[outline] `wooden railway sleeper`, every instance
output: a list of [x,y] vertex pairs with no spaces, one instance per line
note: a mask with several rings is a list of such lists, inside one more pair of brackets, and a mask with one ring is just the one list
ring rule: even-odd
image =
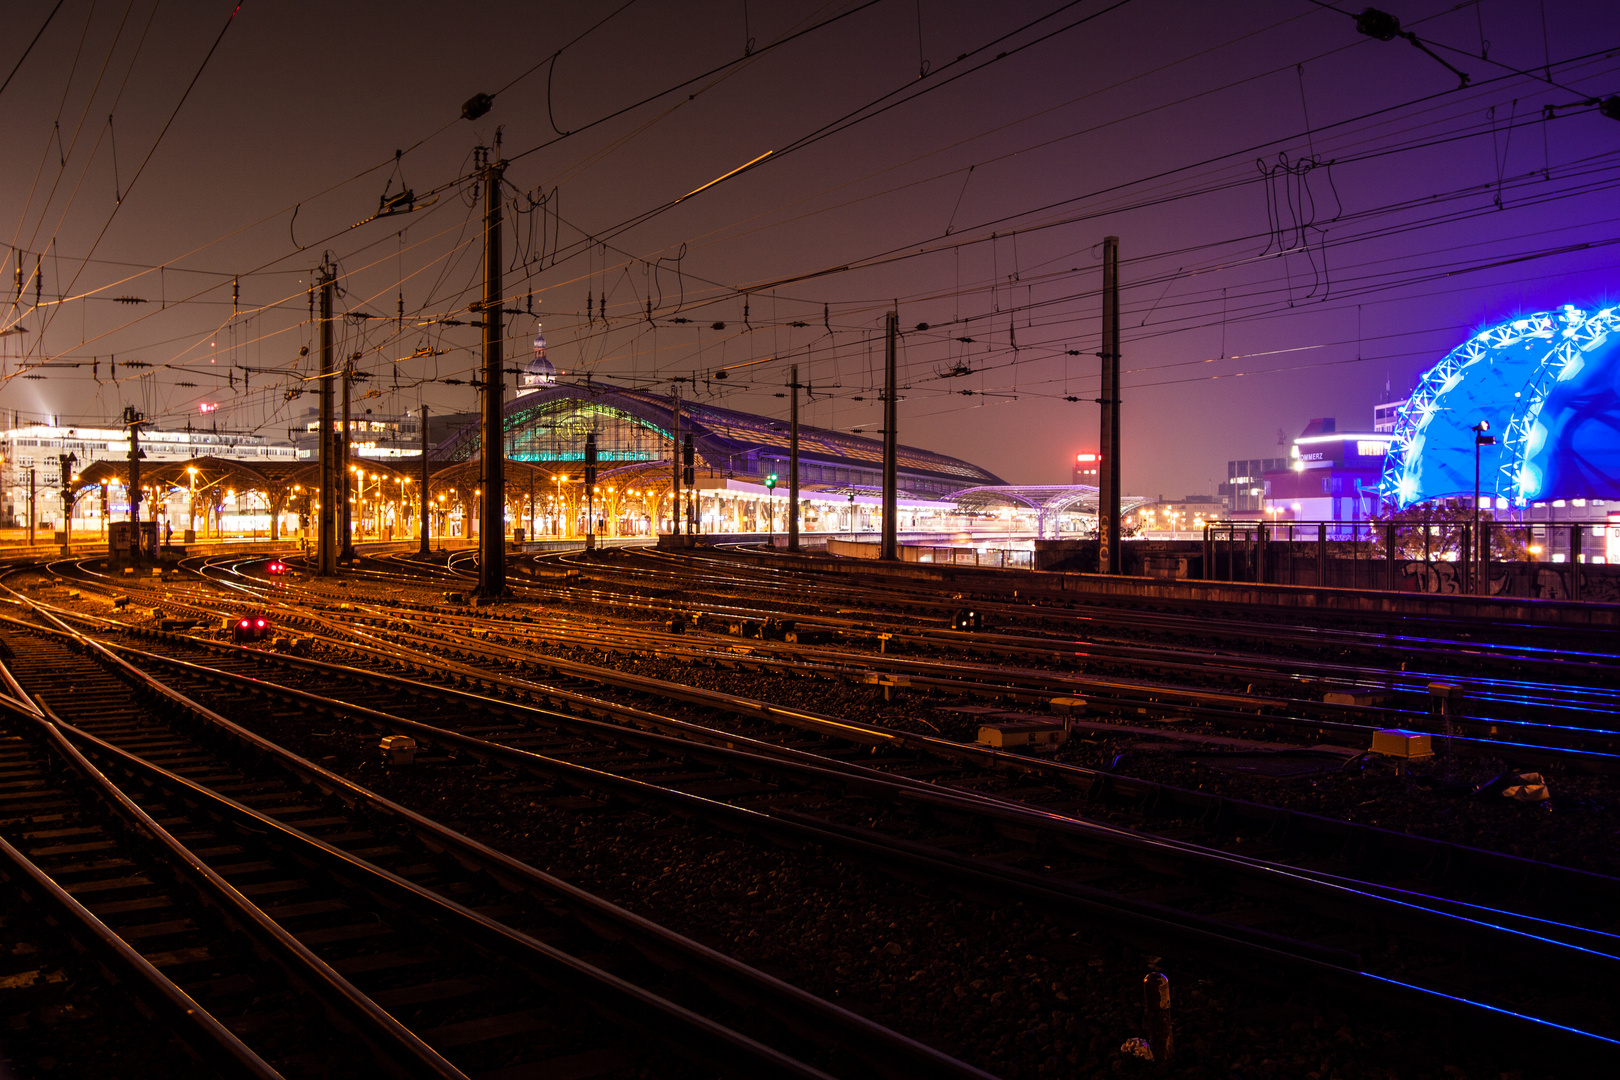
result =
[[[636,796],[636,801],[642,801],[650,794],[634,782],[615,777],[607,786],[621,795],[633,792]],[[942,800],[951,801],[950,797],[938,792],[922,791],[912,791],[907,787],[904,798],[918,800],[926,804]],[[1296,890],[1303,886],[1306,890],[1303,897],[1326,882],[1319,882],[1314,885],[1306,885],[1304,879],[1297,874],[1285,874],[1279,879],[1275,874],[1269,873],[1261,876],[1281,882],[1290,878],[1301,878],[1292,885]],[[1410,921],[1415,917],[1421,919],[1431,918],[1440,912],[1426,912],[1407,903],[1399,918]],[[513,761],[528,761],[538,763],[536,756],[525,751],[492,748],[492,752],[498,752],[511,756]],[[1144,841],[1150,841],[1149,848],[1156,846],[1160,848],[1155,857],[1174,859],[1171,848],[1181,846],[1173,844],[1166,846],[1147,837],[1140,837]],[[398,726],[427,735],[435,730],[416,723],[395,718],[391,721]],[[555,762],[543,771],[549,772],[562,771],[566,773],[577,767]],[[464,743],[475,743],[480,741],[467,736],[457,736],[452,733],[440,732],[440,737],[451,738]],[[1229,872],[1237,873],[1241,865],[1230,857],[1220,856],[1219,861],[1225,861]],[[1010,806],[998,808],[995,813],[1016,818],[1021,812]],[[1146,851],[1141,843],[1133,841],[1129,846]],[[1181,859],[1191,854],[1191,849],[1182,850]],[[1487,927],[1479,927],[1488,934],[1496,932]],[[664,798],[679,798],[679,793],[672,793]],[[906,785],[895,782],[897,791]],[[599,785],[608,778],[603,777],[595,782]],[[582,780],[582,784],[588,786],[588,781]],[[1153,787],[1153,785],[1140,785],[1140,787]],[[1116,843],[1123,838],[1116,836]],[[1139,786],[1133,782],[1132,787]]]
[[206,906],[220,912],[236,932],[251,938],[252,950],[280,968],[287,977],[321,999],[337,1021],[355,1032],[378,1052],[378,1061],[399,1076],[434,1076],[452,1080],[466,1080],[463,1074],[307,949],[174,838],[172,834],[118,789],[63,735],[70,727],[48,713],[36,714],[7,699],[0,699],[0,705],[32,724],[83,779],[89,782],[109,809],[132,828],[163,847],[178,878],[183,878]]
[[448,921],[492,951],[593,1002],[608,1014],[634,1018],[635,1024],[685,1046],[707,1065],[745,1076],[761,1075],[830,1080],[825,1074],[591,966],[558,950],[263,814],[164,770],[70,725],[59,724],[64,732],[102,754],[166,787],[184,792],[183,798],[212,814],[267,833],[302,861],[345,877],[360,875],[366,893],[378,893],[439,920]]
[[253,1077],[257,1080],[281,1080],[281,1075],[188,995],[9,843],[0,837],[0,857],[13,884],[35,897],[50,914],[51,921],[75,940],[116,981],[128,987],[142,1001],[147,1012],[170,1027],[198,1058],[217,1067],[224,1075]]

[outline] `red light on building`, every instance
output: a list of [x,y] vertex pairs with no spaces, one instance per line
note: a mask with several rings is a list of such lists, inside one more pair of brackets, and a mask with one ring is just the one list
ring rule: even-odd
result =
[[1073,466],[1072,483],[1078,485],[1094,485],[1098,484],[1099,469],[1102,458],[1102,454],[1081,452],[1076,454]]

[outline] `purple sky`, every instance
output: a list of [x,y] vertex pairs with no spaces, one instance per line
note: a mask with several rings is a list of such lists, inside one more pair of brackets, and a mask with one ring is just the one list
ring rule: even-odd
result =
[[[478,211],[469,204],[473,147],[502,137],[509,193],[524,212],[507,219],[509,305],[541,312],[553,362],[564,371],[663,391],[679,375],[716,403],[783,416],[788,363],[817,389],[806,422],[877,431],[884,313],[898,301],[902,329],[902,441],[972,459],[1014,483],[1066,482],[1073,453],[1095,449],[1101,237],[1122,237],[1125,490],[1151,496],[1211,492],[1229,458],[1272,455],[1314,415],[1365,428],[1388,380],[1396,396],[1474,328],[1521,311],[1615,298],[1620,124],[1580,102],[1620,91],[1620,5],[1592,0],[1404,1],[1387,8],[1471,83],[1407,42],[1358,35],[1354,19],[1306,0],[964,3],[632,2],[480,5],[377,3],[229,3],[65,0],[0,97],[0,220],[7,228],[4,320],[2,408],[84,424],[110,423],[128,403],[170,426],[217,402],[219,425],[280,436],[316,402],[297,377],[314,369],[305,288],[325,252],[339,264],[344,310],[380,316],[343,322],[341,353],[362,352],[375,413],[473,408],[470,386],[478,330],[441,325],[479,297]],[[0,76],[9,75],[56,0],[11,3]],[[352,228],[404,183],[419,195],[416,212]],[[509,320],[512,363],[527,361],[537,319]],[[770,150],[771,159],[670,209],[668,203]],[[497,95],[488,116],[459,120],[461,103],[478,91]],[[13,305],[16,248],[24,251],[24,296]],[[40,253],[42,310],[34,308],[33,267]],[[584,314],[606,292],[607,322]]]

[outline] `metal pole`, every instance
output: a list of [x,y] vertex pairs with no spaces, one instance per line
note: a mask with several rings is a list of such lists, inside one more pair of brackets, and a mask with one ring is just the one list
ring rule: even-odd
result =
[[71,490],[71,465],[76,463],[76,456],[69,454],[59,455],[62,479],[63,527],[63,541],[62,551],[64,555],[69,554],[71,545],[71,518],[74,501]]
[[790,442],[788,551],[795,552],[800,551],[799,520],[799,399],[798,365],[792,365],[790,369]]
[[1099,447],[1103,457],[1099,471],[1099,573],[1116,574],[1121,570],[1120,531],[1120,423],[1119,395],[1120,359],[1118,252],[1119,237],[1109,236],[1104,238],[1100,408],[1101,416]]
[[1581,543],[1583,526],[1570,525],[1570,601],[1578,601],[1581,597]]
[[352,539],[354,523],[350,495],[352,472],[351,413],[351,378],[353,366],[352,360],[346,361],[342,377],[342,391],[341,446],[338,462],[342,484],[342,496],[340,500],[341,542],[340,560],[351,562],[355,556]]
[[337,521],[336,471],[333,396],[334,345],[332,328],[334,275],[330,268],[323,266],[320,282],[320,337],[319,470],[317,542],[317,576],[331,576],[336,573],[337,563],[336,531]]
[[595,527],[594,494],[596,471],[596,449],[595,432],[586,434],[584,477],[587,507],[586,550],[595,550]]
[[1390,591],[1396,591],[1398,581],[1396,545],[1396,522],[1392,519],[1385,524],[1386,560],[1386,575],[1385,588]]
[[498,138],[494,161],[487,163],[484,171],[485,229],[484,297],[482,305],[483,337],[483,416],[481,446],[483,465],[483,496],[480,547],[480,594],[485,597],[498,597],[506,593],[504,517],[505,497],[502,410],[504,397],[502,320],[501,187],[504,165],[499,159]]
[[[1475,452],[1473,516],[1473,524],[1472,537],[1477,540],[1480,534],[1480,441],[1477,425],[1475,431],[1474,448]],[[1481,592],[1479,579],[1478,558],[1469,560],[1474,565],[1470,584],[1474,587],[1470,590],[1477,595]],[[1471,550],[1470,555],[1476,554]]]
[[430,518],[428,453],[429,447],[428,420],[428,408],[424,403],[420,409],[421,441],[420,484],[420,514],[419,531],[420,535],[419,554],[426,555],[430,553],[429,524]]
[[[29,498],[28,521],[28,543],[31,548],[35,542],[35,514],[36,490],[35,467],[29,467]],[[135,505],[132,501],[132,513]]]
[[672,501],[671,518],[673,535],[679,536],[681,532],[680,516],[682,511],[681,488],[682,461],[680,387],[677,382],[672,384],[672,398],[673,428],[671,456],[673,472]]
[[[141,452],[139,445],[139,427],[144,416],[132,406],[125,406],[124,421],[130,433],[129,471],[129,491],[130,519],[133,544],[131,555],[132,563],[139,565],[142,553],[139,523],[139,506],[141,499],[140,468]],[[32,499],[33,491],[33,474],[31,469],[30,474],[30,544],[33,539],[32,525],[33,521]]]
[[883,517],[880,559],[893,561],[899,558],[897,539],[897,358],[898,311],[891,311],[886,319],[884,456],[883,463]]

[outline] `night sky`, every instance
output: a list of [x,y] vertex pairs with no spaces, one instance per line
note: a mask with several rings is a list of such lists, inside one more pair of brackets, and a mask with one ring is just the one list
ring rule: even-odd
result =
[[[505,282],[509,319],[509,364],[527,363],[538,321],[562,372],[665,392],[675,376],[706,401],[785,417],[788,364],[814,387],[806,423],[878,432],[885,313],[897,303],[902,331],[901,441],[971,459],[1014,483],[1067,483],[1073,453],[1096,448],[1101,238],[1121,237],[1124,327],[1123,482],[1128,494],[1210,494],[1230,458],[1273,456],[1316,415],[1365,430],[1388,382],[1394,397],[1472,330],[1522,311],[1612,301],[1620,284],[1620,125],[1587,101],[1620,93],[1620,5],[1608,0],[1397,1],[1387,8],[1432,51],[1362,35],[1350,14],[1305,0],[994,3],[885,0],[874,2],[309,3],[263,0],[11,0],[0,59],[0,205],[6,269],[1,406],[29,418],[101,426],[132,404],[165,427],[191,422],[283,438],[312,405],[316,339],[305,290],[326,255],[341,275],[339,356],[361,352],[363,410],[472,410],[479,330],[464,323],[481,292],[480,209],[474,205],[474,147],[501,144],[508,193]],[[355,227],[406,187],[416,209]],[[461,120],[462,103],[478,92],[495,96],[487,116]],[[770,158],[675,205],[677,199],[770,151]]]

